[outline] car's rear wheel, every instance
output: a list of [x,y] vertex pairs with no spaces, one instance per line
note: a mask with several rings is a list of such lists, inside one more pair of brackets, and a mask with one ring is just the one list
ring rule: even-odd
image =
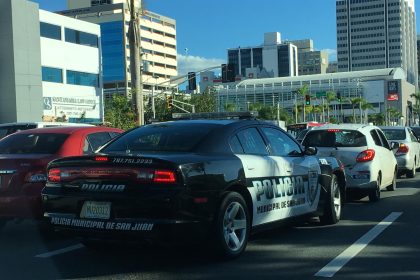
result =
[[390,191],[395,191],[396,189],[396,184],[397,170],[395,170],[393,180],[391,184],[392,185],[387,186],[387,190]]
[[340,186],[336,175],[333,174],[332,177],[330,187],[327,193],[327,198],[325,206],[323,215],[319,217],[322,224],[333,224],[337,223],[340,219],[341,215],[341,209],[342,203]]
[[413,165],[413,166],[411,170],[408,170],[406,174],[407,178],[414,178],[416,175],[416,166],[415,159]]
[[380,200],[380,191],[381,181],[381,177],[379,174],[376,183],[377,184],[375,189],[371,190],[369,194],[369,198],[370,202],[376,202]]
[[223,199],[215,221],[215,245],[219,256],[229,259],[237,257],[241,255],[245,249],[248,241],[250,229],[250,217],[246,203],[243,197],[239,193],[233,192],[229,192]]

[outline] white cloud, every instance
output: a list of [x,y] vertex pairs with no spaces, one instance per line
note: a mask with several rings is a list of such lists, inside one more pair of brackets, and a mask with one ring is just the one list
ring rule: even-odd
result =
[[208,58],[197,56],[192,56],[190,55],[186,56],[181,54],[178,54],[178,75],[184,75],[188,73],[189,72],[197,72],[197,71],[216,66],[221,66],[219,65],[223,64],[227,62],[223,59],[215,58]]
[[337,61],[337,50],[335,49],[324,49],[321,51],[327,52],[329,56],[329,60],[330,62],[333,61]]

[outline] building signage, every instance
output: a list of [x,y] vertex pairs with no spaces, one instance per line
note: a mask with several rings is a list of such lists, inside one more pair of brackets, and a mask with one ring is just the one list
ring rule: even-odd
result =
[[100,118],[99,98],[97,97],[86,98],[64,97],[43,97],[44,116],[57,117],[61,117],[64,115],[68,118],[80,118],[83,116],[87,118],[91,118],[98,119]]
[[399,99],[399,85],[398,81],[388,81],[388,91],[387,100],[390,101],[398,101]]

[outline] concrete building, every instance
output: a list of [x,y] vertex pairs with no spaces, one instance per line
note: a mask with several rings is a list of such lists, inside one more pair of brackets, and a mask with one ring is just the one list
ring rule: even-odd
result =
[[0,16],[1,20],[0,29],[0,90],[0,122],[52,121],[56,118],[65,116],[70,121],[101,121],[103,116],[101,69],[99,35],[99,26],[47,12],[38,10],[38,4],[25,0],[6,0],[0,2]]
[[[420,35],[417,35],[417,66],[419,70],[420,68]],[[420,83],[420,72],[419,74],[419,85]],[[420,89],[420,84],[419,87]]]
[[[103,50],[102,57],[103,59],[104,85],[105,96],[118,92],[130,96],[131,83],[130,64],[130,51],[128,43],[128,33],[130,14],[126,0],[67,0],[68,10],[60,12],[60,14],[86,21],[99,24],[101,27],[101,42]],[[169,80],[177,75],[176,21],[172,19],[149,11],[145,11],[140,20],[140,27],[143,67],[142,78],[143,88],[147,90],[151,89],[154,85],[161,84],[163,88],[169,85]]]
[[355,0],[336,0],[336,7],[337,33],[337,48],[338,68],[339,72],[355,71],[371,69],[402,67],[407,75],[407,81],[411,83],[417,87],[418,73],[416,45],[416,26],[415,17],[414,0],[371,0],[367,1]]
[[412,101],[410,95],[415,91],[415,86],[407,82],[405,72],[402,68],[389,68],[385,69],[371,70],[325,74],[309,75],[294,77],[284,77],[260,79],[249,79],[232,86],[227,86],[217,89],[217,106],[219,111],[223,111],[227,104],[234,104],[239,112],[247,110],[247,104],[260,103],[276,107],[278,103],[281,108],[286,108],[291,114],[296,105],[303,103],[303,97],[297,94],[297,90],[306,85],[308,85],[311,98],[311,105],[322,105],[325,101],[326,91],[332,91],[341,93],[342,103],[336,101],[330,102],[331,115],[337,119],[343,118],[348,119],[352,114],[352,108],[348,100],[355,97],[363,97],[368,103],[372,104],[374,109],[369,111],[369,113],[383,113],[390,107],[395,108],[401,112],[406,121],[409,116],[407,109],[407,101]]
[[98,25],[40,10],[39,13],[41,45],[42,86],[43,92],[44,120],[48,121],[64,115],[72,122],[82,121],[87,122],[101,122],[103,114],[103,96],[100,35],[100,26]]
[[234,72],[237,80],[246,79],[270,77],[298,76],[298,64],[297,47],[292,44],[281,44],[281,37],[279,32],[264,33],[264,42],[262,46],[232,48],[227,50],[227,57],[228,63],[234,65]]
[[10,0],[6,1],[0,1],[0,76],[0,123],[22,121],[42,121],[42,107],[41,59],[40,52],[40,30],[38,8],[37,4],[23,0]]
[[327,53],[323,51],[318,51],[314,50],[313,41],[312,39],[306,39],[302,40],[292,40],[287,42],[292,44],[296,46],[298,50],[298,71],[299,75],[325,74],[327,70],[329,62],[329,58]]

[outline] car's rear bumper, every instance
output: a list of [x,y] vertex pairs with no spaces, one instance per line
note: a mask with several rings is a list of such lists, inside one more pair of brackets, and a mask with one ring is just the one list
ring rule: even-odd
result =
[[90,239],[96,239],[108,241],[128,242],[132,243],[155,242],[173,243],[174,242],[187,242],[195,240],[201,240],[208,235],[210,228],[210,223],[206,222],[193,220],[157,219],[111,219],[107,220],[93,219],[82,219],[72,215],[56,213],[45,213],[44,216],[51,225],[60,232],[81,238]]
[[0,217],[5,218],[42,218],[43,213],[41,199],[40,195],[21,195],[17,196],[0,196]]

